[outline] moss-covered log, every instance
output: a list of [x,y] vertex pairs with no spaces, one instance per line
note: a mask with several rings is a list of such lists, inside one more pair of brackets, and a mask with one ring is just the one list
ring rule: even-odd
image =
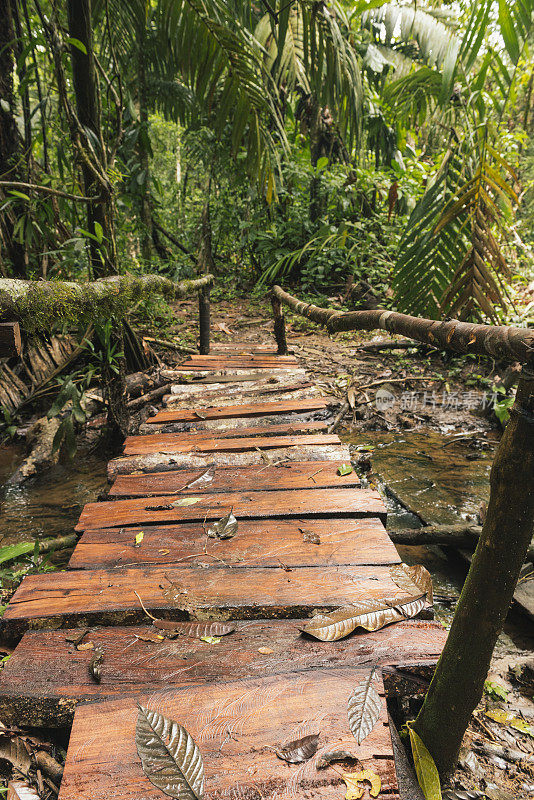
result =
[[138,301],[159,295],[169,300],[179,298],[210,285],[214,277],[209,274],[195,280],[186,280],[176,283],[160,275],[134,276],[114,276],[87,283],[56,281],[27,281],[15,279],[0,279],[0,317],[18,321],[26,332],[49,331],[56,325],[64,323],[77,325],[100,319],[121,318],[126,316]]
[[523,563],[528,551],[534,527],[534,372],[524,370],[519,383],[515,402],[511,410],[511,417],[502,437],[492,468],[490,480],[491,490],[485,523],[457,607],[449,635],[422,708],[413,726],[432,755],[441,773],[446,775],[455,766],[463,736],[473,711],[481,698],[493,651],[507,614]]
[[305,303],[290,295],[278,286],[273,286],[272,293],[274,297],[297,313],[327,327],[330,332],[357,330],[386,330],[393,334],[400,334],[443,350],[451,350],[461,353],[475,353],[527,364],[534,364],[534,330],[510,326],[495,326],[469,323],[456,320],[439,321],[414,317],[383,309],[378,309],[345,313],[337,310],[320,308],[312,304]]

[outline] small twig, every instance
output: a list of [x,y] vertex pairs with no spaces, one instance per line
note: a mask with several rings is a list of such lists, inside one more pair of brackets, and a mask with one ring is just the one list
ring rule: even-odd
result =
[[311,479],[316,485],[316,481],[314,480],[314,476],[318,474],[323,471],[323,468],[320,468],[315,472],[308,476],[308,479]]
[[47,186],[13,181],[0,181],[0,188],[4,188],[18,190],[26,189],[28,191],[37,191],[54,196],[79,202],[92,203],[99,200],[99,196],[88,197],[67,193]]

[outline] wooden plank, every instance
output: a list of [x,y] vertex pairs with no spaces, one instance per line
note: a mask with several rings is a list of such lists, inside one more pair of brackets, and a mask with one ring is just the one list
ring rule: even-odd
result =
[[[88,664],[93,654],[91,650],[78,651],[70,639],[81,634],[79,630],[30,631],[26,633],[2,671],[0,678],[0,717],[5,723],[41,727],[65,727],[71,724],[76,704],[80,701],[114,699],[123,696],[136,696],[167,687],[170,682],[191,683],[223,681],[326,667],[370,667],[374,665],[436,662],[446,641],[447,633],[440,624],[431,621],[409,620],[372,633],[362,632],[337,642],[322,642],[300,634],[296,620],[236,621],[236,631],[215,646],[183,635],[174,640],[153,641],[158,631],[151,626],[103,628],[89,630],[83,641],[102,649],[104,656],[101,684],[96,684],[89,675]],[[259,649],[267,646],[271,652],[260,653]]]
[[[400,597],[405,595],[391,579],[388,567],[333,567],[284,569],[252,568],[189,569],[170,566],[116,569],[77,570],[26,576],[9,602],[2,619],[2,626],[5,637],[13,638],[29,628],[57,627],[61,624],[82,627],[95,624],[111,625],[140,623],[146,618],[134,589],[142,599],[145,607],[155,615],[179,620],[190,619],[219,619],[298,618],[311,614],[314,609],[331,610],[364,597]],[[160,587],[168,588],[172,583],[182,591],[173,602]]]
[[[317,760],[327,751],[343,749],[353,753],[364,767],[378,773],[382,782],[381,800],[399,800],[383,685],[378,675],[375,682],[382,697],[380,718],[360,747],[348,729],[347,704],[356,684],[366,679],[370,671],[349,668],[298,673],[193,686],[177,686],[139,697],[139,701],[183,725],[197,743],[203,757],[206,800],[221,798],[245,798],[271,800],[279,798],[339,800],[347,792],[337,769],[317,770]],[[134,697],[79,707],[76,712],[58,800],[160,800],[163,794],[145,776],[136,747],[135,731],[138,709]],[[320,733],[318,752],[309,760],[299,765],[289,765],[275,755],[274,747],[312,733]]]
[[256,466],[279,465],[292,462],[333,460],[338,463],[350,463],[350,453],[347,445],[340,443],[332,445],[295,446],[264,451],[259,450],[236,453],[214,452],[202,454],[180,453],[158,453],[139,456],[129,456],[112,459],[108,464],[108,481],[112,481],[120,474],[147,474],[155,472],[189,469],[206,469],[209,465],[224,466]]
[[22,350],[22,345],[20,327],[19,322],[5,322],[0,324],[0,358],[19,356]]
[[159,452],[169,446],[185,445],[189,449],[199,442],[212,441],[218,439],[228,439],[260,437],[279,435],[297,435],[306,430],[323,432],[327,430],[329,424],[325,421],[310,420],[293,423],[266,425],[242,428],[226,429],[222,431],[204,430],[173,433],[161,433],[147,434],[127,437],[124,443],[124,454],[137,454],[147,452]]
[[124,447],[124,455],[138,455],[162,452],[172,453],[231,452],[241,452],[249,450],[263,450],[277,448],[314,445],[331,445],[340,443],[339,437],[335,434],[315,434],[241,437],[235,438],[221,437],[199,438],[195,440],[175,440],[173,434],[160,434],[152,436],[127,437]]
[[173,500],[167,496],[127,499],[85,504],[75,530],[80,531],[140,524],[173,523],[185,521],[198,521],[218,519],[232,510],[238,519],[253,519],[321,516],[378,517],[385,522],[386,510],[378,491],[370,489],[339,488],[335,489],[309,489],[297,491],[268,491],[221,493],[213,493],[191,496],[191,505],[182,505],[184,497]]
[[187,494],[201,494],[218,492],[272,490],[360,486],[360,481],[356,472],[346,475],[337,475],[342,462],[325,461],[286,462],[277,466],[240,467],[230,466],[220,466],[212,469],[213,478],[210,482],[192,486],[187,485],[205,474],[205,470],[179,470],[168,472],[118,476],[108,493],[111,498],[126,497],[144,497],[154,495],[176,495],[186,487]]
[[[214,568],[226,566],[290,568],[302,566],[385,564],[400,563],[400,558],[383,525],[377,518],[367,518],[355,521],[334,519],[271,520],[267,522],[247,521],[240,522],[237,535],[229,540],[208,539],[202,525],[197,523],[174,526],[139,526],[87,531],[76,546],[69,563],[69,568],[113,568],[153,564],[179,564],[185,567],[207,566]],[[142,542],[136,546],[136,536],[142,531]],[[316,543],[309,540],[310,534],[317,538]]]
[[220,354],[215,353],[206,355],[196,354],[192,354],[185,360],[181,362],[180,367],[192,363],[210,365],[214,364],[231,365],[235,362],[239,365],[244,364],[248,366],[253,366],[258,364],[275,366],[282,365],[298,365],[299,361],[295,356],[291,355],[284,356],[280,355],[256,354],[242,354],[230,353]]
[[[170,433],[183,433],[199,431],[234,431],[252,426],[268,426],[270,430],[273,425],[290,425],[297,428],[298,423],[307,423],[313,421],[325,421],[332,422],[333,416],[326,408],[321,410],[301,413],[292,412],[284,414],[256,417],[233,417],[225,419],[197,419],[192,422],[171,422],[160,424],[153,424],[141,423],[137,431],[138,435]],[[301,426],[298,432],[303,432]]]
[[292,400],[274,402],[269,402],[221,407],[201,407],[195,410],[180,409],[161,411],[146,420],[146,424],[159,424],[171,422],[196,422],[200,419],[212,420],[225,419],[235,417],[256,417],[293,412],[303,413],[309,411],[320,410],[327,407],[333,401],[325,398],[316,398],[312,399]]
[[256,382],[246,383],[213,383],[208,387],[200,383],[175,384],[171,386],[171,393],[163,397],[164,404],[171,404],[180,403],[181,408],[196,408],[210,404],[218,406],[234,405],[238,402],[250,403],[254,397],[271,400],[300,399],[320,396],[316,385],[308,381],[281,381],[261,380]]
[[206,370],[205,368],[195,367],[186,368],[177,366],[172,370],[161,371],[162,377],[179,382],[193,382],[199,384],[228,383],[248,383],[269,380],[281,379],[294,381],[306,379],[306,373],[304,369],[292,367],[282,368],[255,368],[259,371],[252,372],[236,368],[227,368],[223,370]]

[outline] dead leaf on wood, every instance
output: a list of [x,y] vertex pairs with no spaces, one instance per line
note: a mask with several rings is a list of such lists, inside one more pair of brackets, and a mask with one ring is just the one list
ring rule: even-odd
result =
[[319,535],[315,532],[307,530],[301,529],[299,528],[303,535],[303,541],[306,542],[315,544],[319,545],[321,542]]
[[154,786],[165,794],[178,800],[201,800],[204,789],[204,768],[200,750],[187,730],[176,722],[155,711],[139,706],[136,730],[136,745],[144,773]]
[[200,502],[200,498],[187,497],[183,498],[179,498],[171,503],[171,507],[183,507],[192,505]]
[[76,648],[79,652],[80,651],[94,650],[94,643],[91,641],[86,641],[88,642],[83,642],[77,645]]
[[358,684],[349,698],[348,703],[348,717],[350,730],[360,745],[366,737],[370,734],[379,718],[382,705],[381,699],[376,689],[373,685],[374,673],[374,668],[367,678],[362,681]]
[[74,634],[69,635],[65,637],[65,641],[74,645],[77,646],[81,643],[83,639],[89,631],[89,629],[83,629],[85,630],[75,632]]
[[300,763],[309,760],[317,751],[319,739],[319,733],[309,735],[275,748],[274,752],[279,758],[290,763]]
[[235,625],[218,622],[180,624],[170,620],[161,620],[153,618],[153,625],[158,629],[168,631],[191,638],[216,637],[227,635],[235,631]]
[[338,750],[334,751],[328,751],[321,755],[318,760],[316,766],[317,769],[324,769],[334,762],[339,761],[351,760],[360,763],[358,758],[353,754],[345,750]]
[[208,484],[212,482],[214,478],[216,469],[215,465],[212,465],[196,478],[192,480],[178,491],[182,491],[185,489]]
[[369,631],[375,631],[389,624],[413,617],[421,611],[425,604],[426,600],[424,595],[418,598],[380,599],[369,598],[326,614],[318,614],[302,627],[302,631],[322,641],[336,641],[347,636],[359,627]]
[[91,676],[96,683],[100,684],[102,675],[102,668],[104,657],[103,652],[101,648],[96,648],[89,664],[89,672]]
[[426,594],[429,603],[433,605],[433,590],[432,581],[429,571],[422,565],[417,565],[409,566],[404,563],[390,567],[390,576],[397,586],[413,595]]
[[233,335],[233,331],[225,324],[227,323],[216,323],[215,327],[220,331],[228,335]]
[[274,653],[273,649],[269,647],[260,647],[259,649],[258,647],[258,652],[263,655],[269,655]]
[[347,786],[347,792],[345,796],[346,800],[359,800],[363,795],[365,789],[358,784],[362,782],[369,782],[371,786],[370,791],[371,797],[377,797],[381,789],[381,780],[379,776],[370,770],[363,770],[352,773],[343,772],[341,776]]
[[211,538],[217,538],[222,540],[231,538],[236,535],[238,528],[238,522],[233,513],[233,508],[228,514],[206,530],[207,536]]

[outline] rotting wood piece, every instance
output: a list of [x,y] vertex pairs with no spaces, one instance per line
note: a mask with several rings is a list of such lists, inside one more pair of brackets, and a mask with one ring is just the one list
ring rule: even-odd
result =
[[[172,526],[140,526],[86,531],[76,547],[69,563],[69,568],[91,569],[96,567],[113,569],[131,566],[154,564],[172,564],[184,567],[202,567],[219,568],[223,566],[290,568],[302,566],[398,564],[400,559],[382,523],[376,517],[357,520],[323,519],[302,519],[293,520],[239,521],[237,536],[227,540],[207,539],[202,523],[190,523]],[[136,536],[142,533],[141,542],[136,545]]]
[[[296,568],[288,572],[284,569],[244,568],[197,569],[179,568],[168,565],[163,567],[127,568],[116,570],[97,569],[90,571],[79,570],[26,576],[9,602],[2,619],[2,634],[10,640],[31,628],[56,627],[61,624],[75,626],[134,624],[144,621],[146,617],[134,589],[150,612],[156,616],[179,620],[215,620],[273,618],[298,618],[309,616],[317,609],[331,610],[356,601],[363,596],[397,598],[406,595],[392,580],[387,566],[365,567],[346,567]],[[168,588],[172,585],[176,587],[175,600],[164,595],[161,587]]]
[[[398,793],[386,705],[383,699],[379,720],[359,748],[348,728],[347,702],[356,684],[368,675],[368,670],[342,669],[314,671],[193,686],[189,685],[174,687],[138,698],[141,702],[183,725],[197,743],[203,757],[207,797],[260,797],[270,800],[290,792],[297,797],[305,785],[307,794],[330,800],[338,800],[345,790],[336,769],[317,770],[317,761],[326,750],[353,750],[365,768],[369,768],[380,776],[382,783],[381,800],[398,800]],[[160,800],[161,793],[144,774],[136,748],[135,731],[137,707],[134,697],[79,707],[76,712],[59,800],[93,800],[113,796],[114,800],[130,800],[134,796],[146,800]],[[320,731],[319,750],[310,760],[292,769],[274,753],[274,745]],[[382,696],[383,688],[377,675],[376,683]]]
[[202,419],[211,420],[225,419],[235,417],[257,417],[294,412],[300,413],[324,409],[332,402],[323,397],[312,399],[292,400],[220,407],[200,407],[195,410],[187,410],[181,409],[161,411],[146,420],[146,424],[159,424],[171,422],[195,422]]
[[[109,498],[164,495],[188,494],[241,491],[265,491],[290,489],[320,488],[360,487],[359,477],[354,471],[347,475],[340,476],[337,471],[343,462],[321,461],[283,463],[277,466],[240,467],[230,466],[214,466],[206,476],[206,470],[179,470],[168,472],[118,476],[109,491]],[[193,483],[204,476],[200,483]]]
[[125,441],[124,455],[141,455],[153,453],[180,453],[241,452],[249,450],[281,448],[297,446],[320,445],[332,445],[341,443],[338,435],[328,434],[297,434],[233,438],[223,437],[218,439],[214,437],[208,438],[201,438],[191,441],[176,441],[172,434],[157,436],[158,442],[155,438],[148,436],[130,437]]
[[261,437],[276,435],[297,435],[304,431],[325,431],[328,426],[327,422],[314,420],[300,421],[294,423],[276,424],[242,428],[226,429],[222,431],[212,430],[187,431],[176,433],[161,433],[147,434],[127,437],[124,443],[124,453],[129,455],[150,452],[159,452],[169,447],[184,445],[189,449],[194,449],[196,443],[221,439],[231,439]]
[[222,493],[209,493],[190,497],[190,504],[184,503],[188,496],[181,496],[175,500],[166,496],[117,500],[85,504],[75,531],[117,527],[131,524],[170,523],[220,519],[232,510],[237,519],[251,519],[330,516],[361,517],[378,517],[385,522],[386,510],[378,491],[369,489],[335,488],[331,489],[305,489],[298,491],[266,491]]
[[0,324],[0,358],[19,356],[22,350],[22,345],[20,327],[19,322],[4,322]]
[[350,462],[350,454],[348,446],[340,443],[335,445],[319,445],[309,446],[298,445],[291,447],[235,453],[213,452],[204,454],[158,453],[139,456],[129,456],[112,459],[108,464],[108,481],[113,481],[119,474],[147,474],[157,472],[196,468],[205,469],[213,464],[217,466],[260,466],[264,467],[280,465],[292,462],[331,460],[337,462]]
[[[446,640],[447,632],[437,622],[417,620],[402,622],[375,632],[356,634],[341,641],[325,643],[300,634],[298,620],[236,621],[236,630],[215,646],[185,636],[157,641],[158,632],[152,625],[90,629],[83,640],[103,650],[105,666],[100,684],[94,683],[88,672],[88,663],[94,650],[78,651],[70,639],[80,635],[80,630],[32,631],[26,633],[4,668],[0,685],[0,717],[6,723],[37,727],[65,727],[70,726],[77,702],[112,699],[168,687],[170,682],[181,683],[216,682],[314,669],[343,667],[358,668],[395,663],[410,664],[436,661]],[[258,649],[267,647],[271,652],[260,653]]]
[[183,368],[177,367],[173,370],[162,370],[160,373],[163,378],[181,383],[211,384],[216,383],[248,383],[267,380],[272,383],[279,379],[296,381],[298,380],[305,381],[306,373],[304,369],[287,366],[287,368],[267,368],[254,372],[245,369],[229,368],[222,370],[207,370],[203,368]]

